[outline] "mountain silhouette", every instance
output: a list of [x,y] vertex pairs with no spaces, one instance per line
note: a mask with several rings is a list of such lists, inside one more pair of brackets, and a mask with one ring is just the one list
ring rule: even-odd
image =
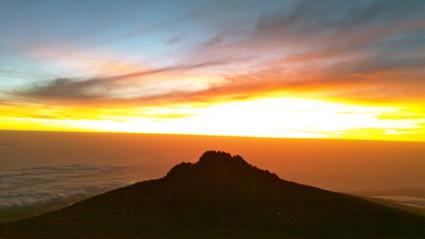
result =
[[424,217],[389,208],[348,195],[328,191],[283,180],[274,174],[251,165],[239,156],[233,156],[224,152],[209,151],[204,153],[197,163],[182,163],[175,166],[161,179],[146,181],[105,193],[53,212],[36,217],[5,224],[0,226],[0,238],[375,238],[425,238]]

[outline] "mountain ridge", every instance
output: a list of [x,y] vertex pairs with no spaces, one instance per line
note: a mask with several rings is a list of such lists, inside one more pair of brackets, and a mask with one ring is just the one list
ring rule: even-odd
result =
[[277,175],[250,165],[240,156],[235,156],[219,151],[206,151],[196,163],[181,163],[175,166],[162,178],[141,182],[105,193],[83,201],[66,208],[37,217],[6,224],[0,227],[0,237],[10,238],[189,238],[303,238],[424,238],[424,217],[413,215],[368,202],[358,198],[280,179]]

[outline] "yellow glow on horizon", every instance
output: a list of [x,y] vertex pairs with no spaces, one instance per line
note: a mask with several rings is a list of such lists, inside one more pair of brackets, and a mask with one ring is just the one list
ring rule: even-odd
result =
[[[421,115],[404,119],[403,115],[415,114],[399,106],[373,106],[297,98],[268,97],[242,101],[226,102],[207,105],[188,104],[150,107],[126,108],[117,110],[105,109],[90,110],[90,108],[79,109],[47,109],[34,110],[33,115],[51,113],[51,117],[39,117],[25,116],[25,109],[21,110],[14,108],[5,109],[10,113],[0,116],[1,129],[28,130],[90,131],[181,134],[210,135],[268,137],[295,138],[332,138],[355,139],[391,140],[425,141],[425,119]],[[61,117],[64,113],[76,116],[74,117]]]

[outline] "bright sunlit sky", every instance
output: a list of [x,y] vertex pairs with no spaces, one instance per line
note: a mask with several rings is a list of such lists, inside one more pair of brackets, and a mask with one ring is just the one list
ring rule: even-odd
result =
[[425,141],[425,0],[343,1],[247,1],[224,1],[212,0],[176,1],[40,0],[0,0],[0,130],[100,131],[223,135],[274,137],[328,138]]

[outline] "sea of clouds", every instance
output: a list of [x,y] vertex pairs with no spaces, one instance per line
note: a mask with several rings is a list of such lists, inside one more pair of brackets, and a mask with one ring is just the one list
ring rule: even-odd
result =
[[374,196],[374,198],[378,198],[388,200],[404,205],[422,208],[425,208],[425,198],[416,197],[408,196]]
[[73,164],[72,165],[45,167],[38,167],[18,169],[0,173],[0,222],[8,221],[38,214],[63,207],[89,197],[132,183],[130,179],[120,172],[125,171],[127,166],[106,166],[79,164]]

